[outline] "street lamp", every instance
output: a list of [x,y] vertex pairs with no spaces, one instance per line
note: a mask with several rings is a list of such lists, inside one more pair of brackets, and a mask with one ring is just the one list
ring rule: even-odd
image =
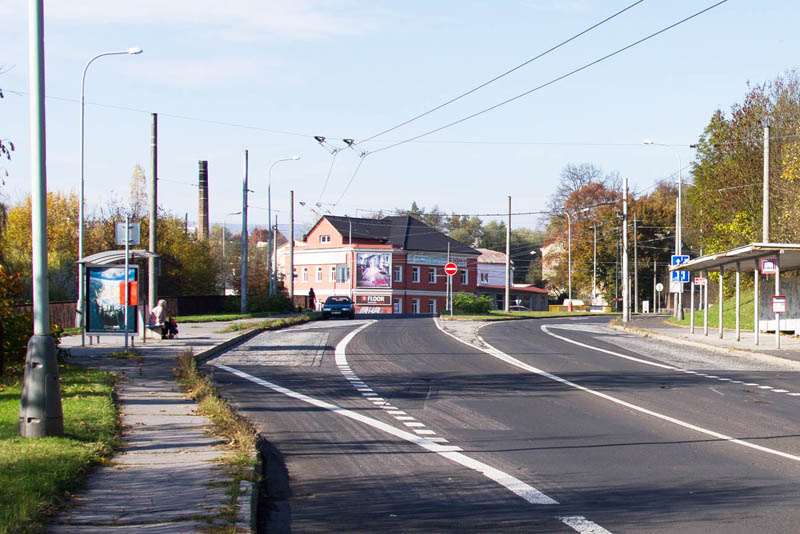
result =
[[[278,163],[288,161],[295,161],[300,159],[300,155],[296,155],[289,158],[280,159],[275,161],[270,165],[268,173],[268,223],[267,227],[268,229],[272,226],[271,211],[271,176],[272,168]],[[272,258],[270,253],[268,252],[268,261],[267,270],[269,278],[269,292],[270,296],[274,295],[276,291],[276,277],[273,276],[272,269]],[[272,234],[268,232],[268,251],[272,250]]]
[[[79,215],[79,236],[78,259],[82,261],[84,249],[84,206],[85,202],[84,173],[85,103],[85,84],[86,76],[89,66],[96,60],[104,56],[119,55],[137,55],[143,53],[142,49],[136,47],[132,47],[122,51],[102,53],[95,56],[88,61],[83,69],[81,85],[81,110],[80,133],[80,192]],[[84,316],[84,311],[85,305],[83,293],[83,279],[84,265],[79,260],[78,293],[78,317],[80,321],[82,346],[85,345]]]
[[[682,161],[679,152],[673,151],[679,160],[679,167],[677,183],[678,185],[678,192],[676,208],[676,222],[675,245],[675,255],[680,256],[682,253],[682,241],[681,232],[682,210]],[[675,316],[680,320],[684,319],[682,304],[682,288],[683,284],[681,281],[681,290],[676,294],[675,303]],[[668,147],[669,146],[661,143],[655,143],[653,140],[645,139],[642,144]]]
[[225,294],[227,290],[227,267],[225,261],[225,253],[226,231],[226,225],[227,217],[233,215],[241,215],[241,210],[239,211],[231,212],[226,214],[223,219],[222,246],[222,255],[223,277],[223,293]]

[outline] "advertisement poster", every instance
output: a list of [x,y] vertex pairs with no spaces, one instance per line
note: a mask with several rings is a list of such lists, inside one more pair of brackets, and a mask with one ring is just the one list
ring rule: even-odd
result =
[[363,288],[387,288],[391,287],[391,254],[387,253],[357,253],[356,258],[356,287]]
[[[124,266],[87,266],[87,318],[86,333],[124,333],[124,305],[120,303],[120,296],[125,294],[119,289],[124,282]],[[128,305],[128,332],[136,332],[136,306]],[[138,281],[138,266],[129,266],[128,282]]]

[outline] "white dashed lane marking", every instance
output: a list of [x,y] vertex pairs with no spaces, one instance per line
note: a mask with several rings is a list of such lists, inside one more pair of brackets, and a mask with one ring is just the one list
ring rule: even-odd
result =
[[[368,400],[378,407],[382,408],[387,414],[391,415],[405,426],[412,428],[415,433],[437,443],[448,443],[447,439],[440,437],[435,437],[437,432],[425,428],[425,424],[408,415],[405,411],[400,410],[381,397],[363,380],[354,372],[347,361],[344,351],[339,352],[338,347],[335,356],[337,367],[344,378],[348,380],[352,386]],[[462,449],[456,446],[452,446],[452,451],[461,451]],[[365,325],[353,332],[357,332],[369,325]]]

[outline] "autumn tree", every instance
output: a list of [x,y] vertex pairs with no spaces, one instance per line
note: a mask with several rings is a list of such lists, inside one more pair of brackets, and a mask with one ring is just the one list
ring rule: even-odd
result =
[[[77,295],[77,270],[75,263],[77,256],[77,236],[79,204],[77,195],[71,193],[66,195],[59,192],[47,192],[47,245],[49,290],[51,300],[74,300]],[[5,230],[0,237],[0,254],[10,272],[20,273],[25,284],[25,298],[30,300],[31,249],[31,199],[29,195],[22,203],[12,206],[8,213]]]
[[694,186],[686,190],[686,197],[689,238],[707,253],[720,251],[761,240],[762,230],[763,138],[763,124],[770,124],[770,240],[777,242],[796,242],[800,237],[800,154],[800,81],[797,71],[792,71],[769,82],[750,88],[742,103],[735,103],[727,115],[721,109],[714,112],[697,145],[697,159],[693,166]]

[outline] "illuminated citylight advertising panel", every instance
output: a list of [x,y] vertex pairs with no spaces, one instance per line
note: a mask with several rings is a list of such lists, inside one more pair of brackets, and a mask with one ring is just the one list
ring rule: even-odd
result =
[[356,253],[356,287],[361,288],[391,288],[391,280],[392,262],[390,253]]

